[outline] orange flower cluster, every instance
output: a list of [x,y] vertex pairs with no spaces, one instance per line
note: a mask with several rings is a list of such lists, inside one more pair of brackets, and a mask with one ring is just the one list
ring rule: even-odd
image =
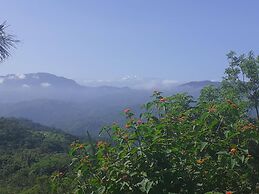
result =
[[77,149],[83,149],[85,145],[84,144],[76,143],[78,142],[74,142],[70,144],[71,147]]
[[226,100],[228,101],[226,102],[232,106],[232,108],[237,109],[238,109],[238,107],[235,103],[230,100]]
[[99,141],[98,140],[97,145],[98,148],[106,146],[108,144],[104,141]]
[[243,131],[256,129],[256,126],[251,123],[250,123],[246,125],[241,128],[242,131],[243,129]]
[[208,109],[209,114],[210,113],[212,113],[217,111],[216,107],[214,105],[212,106]]
[[202,159],[196,160],[197,164],[203,164],[207,159],[208,158],[204,158]]

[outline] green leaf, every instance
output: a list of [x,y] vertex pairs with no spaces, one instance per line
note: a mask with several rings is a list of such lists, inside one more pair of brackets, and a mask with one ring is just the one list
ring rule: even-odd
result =
[[140,190],[145,193],[149,193],[150,189],[152,188],[153,182],[153,181],[148,180],[150,179],[144,178],[141,182],[136,185],[139,185],[140,186]]
[[77,175],[77,177],[81,177],[82,175],[82,171],[80,170],[78,170]]
[[100,194],[104,194],[106,189],[106,187],[104,186],[100,186],[98,189],[98,193]]
[[229,155],[229,153],[225,151],[220,151],[216,153],[219,155]]
[[204,149],[208,144],[208,142],[203,142],[202,141],[201,146],[200,152],[202,152]]
[[231,169],[232,169],[236,166],[237,162],[236,160],[232,158],[231,161]]
[[244,163],[245,156],[243,155],[240,157],[239,157],[242,163]]

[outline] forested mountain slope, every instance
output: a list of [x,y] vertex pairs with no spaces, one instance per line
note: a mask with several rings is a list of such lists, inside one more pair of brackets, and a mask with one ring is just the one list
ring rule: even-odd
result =
[[50,175],[54,172],[63,170],[64,168],[69,162],[67,153],[71,142],[73,142],[76,138],[61,131],[40,125],[27,120],[22,120],[11,118],[0,118],[0,194],[15,193],[47,193],[50,191],[49,180]]

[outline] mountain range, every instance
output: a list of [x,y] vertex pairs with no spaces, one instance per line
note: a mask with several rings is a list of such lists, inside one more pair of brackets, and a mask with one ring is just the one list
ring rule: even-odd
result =
[[[78,84],[76,81],[62,77],[47,73],[32,73],[28,74],[11,74],[4,76],[0,76],[0,116],[26,118],[45,125],[62,129],[66,132],[76,135],[81,136],[85,135],[88,129],[93,135],[97,135],[98,131],[101,127],[114,121],[119,122],[123,120],[121,113],[124,108],[130,107],[138,113],[141,111],[139,108],[141,104],[147,102],[152,94],[152,88],[145,89],[133,87],[134,88],[102,85],[93,87]],[[168,88],[164,91],[165,95],[170,95],[179,92],[188,92],[190,95],[197,96],[202,88],[209,85],[219,86],[220,82],[204,81],[197,81],[180,84],[171,83],[167,84]],[[146,83],[151,80],[146,80]],[[141,83],[144,83],[142,79]]]

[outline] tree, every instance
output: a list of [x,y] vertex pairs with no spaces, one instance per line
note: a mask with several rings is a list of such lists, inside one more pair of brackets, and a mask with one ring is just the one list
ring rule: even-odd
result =
[[20,40],[16,40],[14,35],[13,35],[6,33],[6,29],[8,26],[7,27],[6,22],[5,22],[0,25],[0,63],[6,59],[6,58],[10,56],[10,50],[11,48],[15,48],[16,43],[20,42],[18,41]]
[[223,84],[223,88],[227,89],[228,91],[231,90],[233,95],[234,96],[240,100],[247,100],[247,102],[250,108],[254,109],[256,113],[257,120],[259,120],[259,56],[254,56],[253,52],[251,51],[246,55],[242,54],[244,55],[237,56],[235,52],[231,51],[227,56],[229,60],[229,66],[225,71],[226,76],[224,77]]

